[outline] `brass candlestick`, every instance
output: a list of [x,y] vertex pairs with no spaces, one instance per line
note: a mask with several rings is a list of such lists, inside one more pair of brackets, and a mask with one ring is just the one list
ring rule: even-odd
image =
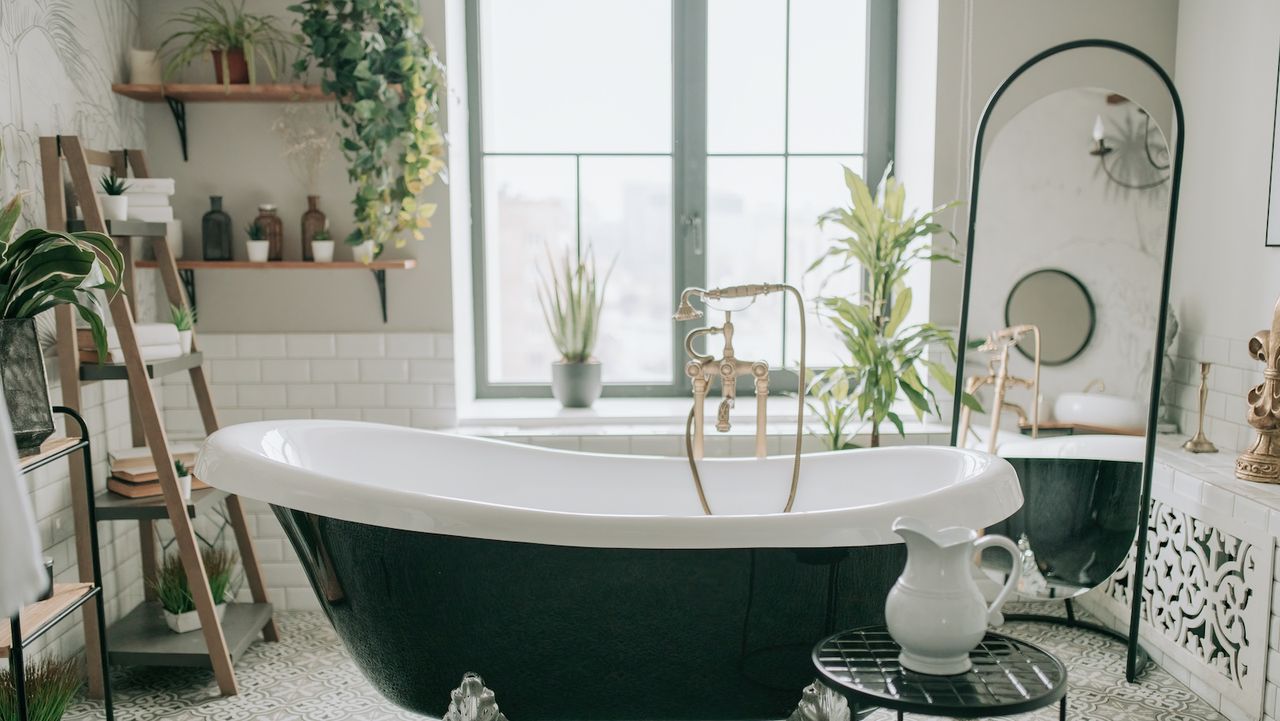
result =
[[1243,480],[1268,483],[1280,483],[1280,433],[1280,301],[1278,301],[1273,316],[1271,331],[1261,330],[1250,339],[1248,348],[1251,356],[1265,364],[1262,382],[1250,390],[1247,395],[1249,406],[1246,417],[1247,422],[1258,431],[1258,436],[1253,446],[1236,459],[1236,476]]
[[1194,437],[1184,443],[1182,448],[1193,453],[1216,453],[1219,449],[1204,435],[1204,421],[1208,392],[1207,380],[1211,366],[1211,362],[1200,362],[1201,378],[1199,392],[1199,411],[1197,432]]

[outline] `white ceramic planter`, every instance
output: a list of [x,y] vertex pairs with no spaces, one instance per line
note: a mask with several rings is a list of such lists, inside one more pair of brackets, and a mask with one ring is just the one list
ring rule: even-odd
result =
[[270,241],[266,240],[246,240],[248,259],[251,262],[260,263],[267,262],[269,257],[269,249]]
[[120,221],[124,221],[128,219],[128,201],[129,199],[127,195],[114,195],[98,194],[98,198],[105,220]]
[[331,240],[312,240],[312,253],[314,262],[321,263],[329,263],[333,261],[335,242]]
[[192,488],[192,477],[190,473],[180,476],[177,479],[181,496],[186,500],[190,500]]
[[192,348],[192,338],[193,334],[191,330],[179,330],[179,345],[181,350],[184,355],[190,353]]
[[132,48],[129,54],[130,84],[143,84],[158,85],[162,83],[162,75],[163,65],[156,50],[151,50]]
[[353,257],[357,262],[366,263],[372,262],[374,255],[375,249],[373,241],[366,241],[353,248]]
[[[165,609],[164,614],[166,623],[173,632],[180,633],[185,633],[198,630],[202,627],[198,614],[195,610],[178,614],[173,614]],[[220,603],[215,606],[219,621],[225,617],[226,603]]]

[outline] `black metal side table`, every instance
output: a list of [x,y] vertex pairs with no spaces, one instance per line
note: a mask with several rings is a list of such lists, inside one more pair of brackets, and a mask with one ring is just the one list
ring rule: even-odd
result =
[[855,714],[860,708],[878,707],[896,710],[899,721],[909,712],[957,718],[971,718],[1020,714],[1058,703],[1060,720],[1067,719],[1067,670],[1058,659],[1035,645],[990,631],[970,656],[974,667],[967,673],[949,676],[924,675],[903,669],[898,660],[900,646],[892,639],[885,626],[868,626],[840,632],[818,643],[813,650],[812,658],[822,684],[846,697]]

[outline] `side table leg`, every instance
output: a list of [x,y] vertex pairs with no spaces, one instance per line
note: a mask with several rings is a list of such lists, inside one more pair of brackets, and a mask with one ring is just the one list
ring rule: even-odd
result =
[[1064,695],[1060,702],[1060,710],[1059,717],[1060,721],[1066,721],[1067,717],[1067,695]]
[[16,695],[17,717],[18,721],[28,721],[28,709],[25,685],[25,674],[20,617],[16,615],[11,618],[10,625],[10,671],[14,684]]

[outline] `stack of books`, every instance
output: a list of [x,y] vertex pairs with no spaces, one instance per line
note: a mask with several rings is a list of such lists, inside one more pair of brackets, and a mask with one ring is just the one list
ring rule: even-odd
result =
[[[177,327],[171,323],[141,323],[134,326],[135,335],[143,361],[151,361],[180,356],[182,352]],[[77,341],[81,363],[122,363],[124,359],[116,329],[108,327],[107,332],[108,356],[104,359],[100,359],[89,328],[80,328],[77,332]]]
[[[149,448],[145,447],[136,447],[109,454],[111,473],[107,483],[108,491],[130,498],[141,498],[160,497],[162,493],[159,482],[159,476]],[[170,443],[170,449],[174,459],[182,461],[188,468],[193,468],[198,449],[192,443]],[[208,486],[193,476],[192,483],[192,490],[208,488]]]

